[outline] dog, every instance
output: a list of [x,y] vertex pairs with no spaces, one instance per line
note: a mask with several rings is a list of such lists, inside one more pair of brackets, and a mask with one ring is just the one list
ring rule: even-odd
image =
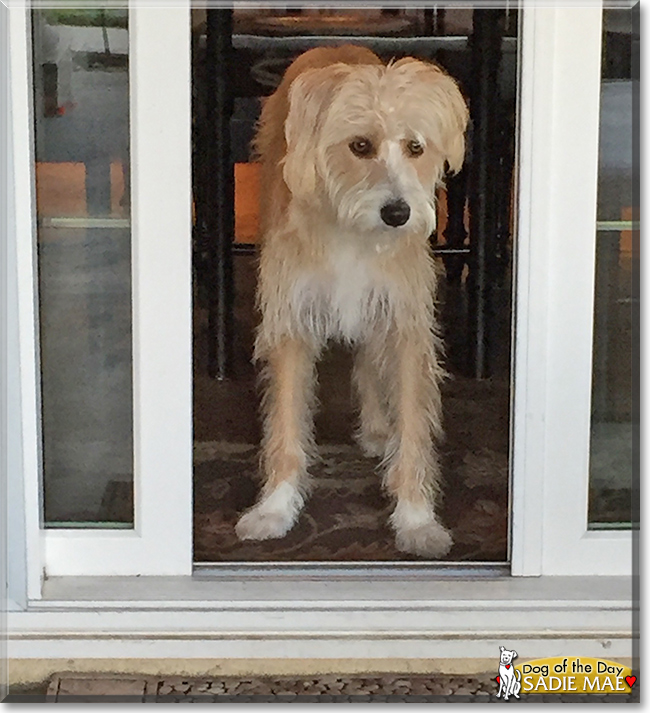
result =
[[504,647],[500,645],[499,682],[499,690],[496,697],[503,695],[504,700],[508,700],[510,695],[514,695],[515,698],[520,698],[519,694],[521,687],[521,673],[515,669],[512,660],[518,656],[517,652],[513,650],[508,650]]
[[435,192],[447,170],[458,171],[463,163],[468,109],[456,82],[437,66],[409,58],[385,64],[368,49],[351,46],[311,49],[292,62],[276,92],[264,102],[254,147],[261,165],[260,227],[262,235],[257,300],[262,319],[257,332],[254,358],[262,365],[264,430],[261,459],[264,482],[257,503],[240,517],[235,530],[241,540],[281,538],[294,526],[309,490],[308,465],[315,456],[312,414],[315,400],[316,362],[327,341],[335,338],[356,348],[353,378],[360,401],[360,426],[356,437],[367,455],[382,458],[385,490],[396,504],[390,518],[399,550],[432,558],[443,557],[452,546],[452,538],[435,513],[440,493],[440,469],[435,444],[442,435],[440,382],[444,375],[435,311],[437,272],[427,243],[436,226]]

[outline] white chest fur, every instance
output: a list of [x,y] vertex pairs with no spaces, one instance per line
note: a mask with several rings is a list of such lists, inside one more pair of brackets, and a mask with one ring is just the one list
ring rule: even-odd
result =
[[326,261],[320,270],[304,272],[296,282],[293,297],[294,314],[298,316],[301,328],[306,330],[313,336],[323,340],[330,338],[353,342],[362,337],[367,329],[376,327],[378,320],[386,318],[390,305],[388,284],[383,273],[377,269],[376,258],[369,250],[362,250],[358,245],[339,242],[331,246]]

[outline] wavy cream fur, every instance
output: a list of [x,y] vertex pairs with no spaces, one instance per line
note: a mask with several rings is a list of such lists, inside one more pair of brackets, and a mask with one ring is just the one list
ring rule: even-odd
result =
[[[261,229],[262,244],[257,302],[263,317],[256,338],[255,358],[263,364],[265,427],[261,463],[265,481],[258,503],[240,518],[236,531],[241,539],[261,539],[284,536],[296,520],[308,490],[307,468],[315,452],[312,421],[316,360],[329,338],[347,342],[357,350],[353,378],[360,398],[360,424],[357,437],[368,454],[382,457],[385,489],[397,503],[391,521],[400,550],[438,558],[450,549],[452,539],[435,514],[440,474],[435,442],[442,434],[439,382],[444,374],[435,311],[436,271],[427,243],[435,227],[435,191],[447,169],[458,171],[463,162],[467,107],[455,82],[439,68],[410,58],[386,66],[368,49],[346,46],[309,50],[291,65],[277,91],[265,102],[255,145],[262,169]],[[411,212],[405,224],[394,228],[382,220],[382,207],[397,200],[406,201]],[[375,149],[371,157],[355,156],[349,144],[361,136],[371,141]],[[407,148],[415,140],[423,147],[422,155],[414,156]]]

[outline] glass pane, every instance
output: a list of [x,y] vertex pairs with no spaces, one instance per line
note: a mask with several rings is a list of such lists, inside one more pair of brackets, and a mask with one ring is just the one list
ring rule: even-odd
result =
[[133,447],[131,273],[128,40],[127,10],[44,9],[33,12],[33,51],[40,328],[42,386],[43,493],[45,527],[133,527]]
[[594,351],[590,474],[589,524],[591,528],[628,528],[638,520],[633,514],[635,461],[634,434],[638,432],[638,378],[635,385],[633,361],[638,359],[639,296],[638,289],[639,249],[639,205],[634,186],[634,170],[637,160],[638,147],[633,136],[635,101],[638,84],[633,73],[634,57],[638,55],[639,36],[634,30],[636,12],[628,10],[604,10],[604,19],[597,231]]

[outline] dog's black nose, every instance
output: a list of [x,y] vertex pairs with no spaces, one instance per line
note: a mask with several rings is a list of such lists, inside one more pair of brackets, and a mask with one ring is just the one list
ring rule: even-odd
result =
[[392,227],[398,227],[404,225],[408,220],[410,216],[410,207],[405,201],[400,199],[386,204],[381,208],[380,213],[383,222]]

